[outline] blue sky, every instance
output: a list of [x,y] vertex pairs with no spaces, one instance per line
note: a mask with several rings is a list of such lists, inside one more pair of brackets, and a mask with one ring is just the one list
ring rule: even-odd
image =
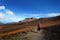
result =
[[24,19],[29,17],[29,18],[33,17],[38,18],[51,17],[60,15],[60,0],[0,0],[0,22],[6,22],[4,23],[9,22],[17,22]]

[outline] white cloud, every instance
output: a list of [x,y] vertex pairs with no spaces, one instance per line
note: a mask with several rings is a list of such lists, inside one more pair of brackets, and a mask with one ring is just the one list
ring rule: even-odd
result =
[[31,14],[25,14],[25,16],[27,16],[38,17],[42,15],[40,14],[35,14],[37,13],[33,14],[35,13]]
[[12,11],[8,10],[6,10],[6,13],[9,15],[15,15]]
[[3,9],[4,11],[5,7],[6,6],[0,6],[0,9]]
[[1,20],[4,16],[3,13],[0,13],[0,18]]
[[0,21],[1,19],[7,22],[14,22],[15,21],[16,22],[18,20],[17,17],[13,12],[13,11],[10,10],[5,8],[5,6],[0,6],[0,10],[4,10],[0,12]]
[[40,16],[40,14],[32,14],[32,16]]
[[60,13],[50,13],[46,15],[49,16],[51,17],[60,15]]
[[2,13],[0,13],[0,19],[4,20],[5,21],[11,21],[8,17],[4,16],[6,15]]

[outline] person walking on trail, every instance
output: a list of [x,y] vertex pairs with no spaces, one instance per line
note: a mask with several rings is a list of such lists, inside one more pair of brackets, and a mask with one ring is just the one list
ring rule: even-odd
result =
[[38,26],[37,31],[40,32],[40,23],[38,23]]

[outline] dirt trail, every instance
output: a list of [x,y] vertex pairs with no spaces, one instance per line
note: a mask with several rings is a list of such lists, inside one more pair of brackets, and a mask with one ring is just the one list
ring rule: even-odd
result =
[[41,32],[30,32],[22,39],[25,40],[45,40],[43,38],[44,36],[42,31],[44,30],[39,31]]

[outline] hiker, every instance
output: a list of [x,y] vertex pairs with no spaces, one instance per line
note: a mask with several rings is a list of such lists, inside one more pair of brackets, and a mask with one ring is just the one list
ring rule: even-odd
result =
[[40,32],[40,23],[38,23],[38,26],[37,31]]

